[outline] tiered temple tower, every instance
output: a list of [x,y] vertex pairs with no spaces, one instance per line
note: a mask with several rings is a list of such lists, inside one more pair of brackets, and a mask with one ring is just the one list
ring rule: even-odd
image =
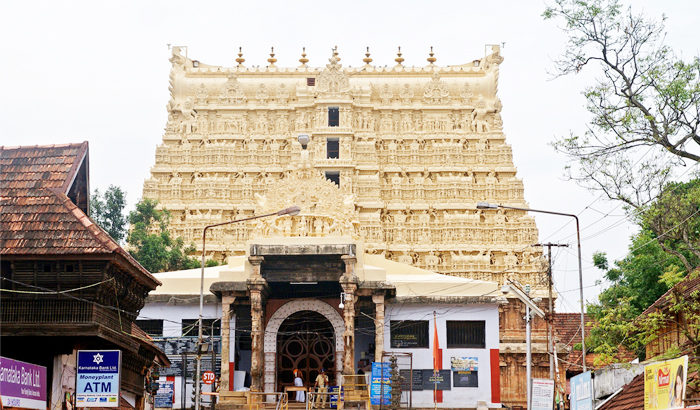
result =
[[[545,296],[546,276],[540,249],[531,246],[539,240],[534,219],[521,210],[476,210],[479,200],[526,208],[527,204],[502,128],[501,103],[497,96],[499,66],[503,60],[496,45],[488,56],[462,65],[438,66],[432,51],[425,67],[406,67],[400,52],[393,67],[374,67],[368,51],[361,67],[342,67],[337,49],[323,68],[311,68],[304,52],[297,68],[281,68],[271,52],[267,67],[247,67],[241,52],[234,67],[210,66],[182,55],[182,47],[173,47],[167,126],[149,179],[144,183],[144,197],[156,199],[172,213],[171,232],[201,247],[202,227],[292,205],[281,201],[300,197],[302,212],[298,217],[246,224],[231,224],[209,232],[207,240],[207,258],[225,261],[228,257],[246,254],[246,246],[258,237],[351,237],[365,252],[446,274],[503,283],[509,278],[534,287],[533,296]],[[502,401],[511,405],[524,405],[525,378],[524,305],[516,301],[499,306]],[[533,332],[534,377],[546,377],[549,367],[544,323],[537,318]]]
[[[457,66],[438,66],[432,53],[424,67],[404,67],[400,54],[394,67],[374,67],[368,51],[362,67],[342,67],[336,49],[324,68],[310,68],[304,53],[297,68],[277,68],[273,52],[265,68],[246,67],[240,53],[235,67],[210,66],[183,56],[179,47],[173,48],[167,123],[162,144],[156,149],[156,163],[144,187],[144,197],[156,199],[172,213],[171,228],[174,234],[198,246],[204,225],[251,215],[271,182],[287,177],[303,158],[337,185],[354,205],[355,224],[346,232],[365,243],[365,251],[443,273],[503,283],[505,276],[540,287],[541,283],[540,249],[532,248],[538,237],[534,220],[521,211],[477,211],[476,201],[487,201],[525,207],[522,181],[517,178],[510,146],[506,144],[500,115],[501,103],[496,94],[501,56],[497,45],[484,59]],[[243,254],[255,225],[232,225],[210,233],[207,256],[224,262],[225,257]],[[337,227],[329,219],[306,225],[293,235],[323,236]],[[308,135],[308,146],[303,148],[298,135]]]

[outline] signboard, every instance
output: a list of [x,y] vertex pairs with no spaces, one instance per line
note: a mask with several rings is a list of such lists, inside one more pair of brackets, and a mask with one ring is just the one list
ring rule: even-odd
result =
[[[329,386],[330,399],[329,398],[330,408],[337,408],[338,400],[338,394],[339,386]],[[344,400],[344,392],[342,388],[343,387],[340,388],[341,394],[341,400]]]
[[440,370],[436,372],[432,369],[423,369],[423,389],[426,390],[451,390],[451,370]]
[[451,369],[454,371],[478,371],[478,357],[451,357]]
[[571,378],[570,385],[571,394],[570,396],[571,410],[593,410],[593,382],[591,376],[591,372],[585,372]]
[[202,381],[204,384],[211,385],[214,381],[216,376],[215,376],[214,372],[210,371],[205,371],[202,375]]
[[174,399],[174,381],[159,381],[159,388],[156,395],[154,399],[154,408],[172,408]]
[[32,409],[46,409],[47,382],[46,371],[46,367],[2,357],[0,357],[0,396],[3,407],[18,407]]
[[389,405],[391,396],[390,375],[390,364],[387,362],[372,362],[370,389],[370,400],[372,405]]
[[453,379],[454,387],[478,387],[478,371],[453,371]]
[[644,373],[644,406],[645,410],[658,410],[667,409],[684,408],[685,395],[688,363],[688,356],[684,356],[679,358],[650,364],[645,366]]
[[554,380],[533,378],[532,381],[532,395],[531,393],[532,400],[531,404],[532,410],[553,410],[554,394]]
[[78,352],[77,361],[76,390],[76,407],[119,407],[121,357],[121,350],[83,350]]
[[399,372],[401,383],[401,387],[402,391],[422,391],[423,387],[422,370],[400,369]]

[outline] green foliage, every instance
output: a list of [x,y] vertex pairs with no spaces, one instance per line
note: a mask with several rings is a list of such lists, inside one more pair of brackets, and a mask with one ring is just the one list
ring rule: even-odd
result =
[[218,261],[211,259],[207,259],[205,263],[205,267],[211,267],[218,266],[220,263]]
[[117,243],[121,242],[126,233],[127,218],[124,213],[124,209],[126,204],[125,192],[119,187],[110,185],[102,195],[99,190],[95,189],[90,199],[90,217],[113,238]]
[[656,332],[665,319],[660,313],[648,315],[642,320],[638,316],[670,289],[681,281],[700,264],[700,258],[696,251],[700,236],[697,215],[700,204],[700,181],[694,180],[689,182],[668,184],[655,202],[641,211],[636,219],[641,229],[632,239],[628,255],[610,267],[605,254],[601,252],[594,253],[593,260],[595,266],[605,271],[604,277],[612,284],[600,294],[598,304],[588,305],[588,311],[597,321],[591,332],[588,343],[594,352],[599,353],[599,364],[613,362],[621,345],[643,357],[646,345],[657,336]]
[[196,259],[188,256],[195,251],[194,244],[186,247],[182,238],[172,238],[168,230],[170,214],[166,209],[157,209],[157,201],[145,199],[136,205],[136,209],[129,214],[130,230],[127,240],[132,256],[148,270],[152,272],[159,272],[194,268],[202,266]]

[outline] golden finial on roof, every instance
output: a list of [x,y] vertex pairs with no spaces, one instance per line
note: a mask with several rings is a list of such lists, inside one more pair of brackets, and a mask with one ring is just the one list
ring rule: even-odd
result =
[[274,58],[275,54],[274,51],[274,47],[271,47],[270,59],[269,57],[267,60],[270,64],[269,66],[272,67],[274,66],[274,63],[278,60]]
[[302,50],[301,59],[300,57],[299,62],[301,62],[302,66],[305,66],[308,61],[309,61],[306,57],[307,54],[305,52],[305,47],[303,47]]
[[239,47],[238,59],[237,57],[235,60],[238,64],[238,66],[242,66],[243,62],[245,62],[245,59],[241,56],[243,56],[242,49],[242,47]]
[[367,45],[365,55],[366,57],[362,60],[367,64],[365,65],[369,65],[373,60],[374,59],[370,58],[370,53],[369,48]]
[[341,60],[339,56],[338,50],[338,46],[336,44],[333,49],[333,57],[337,60],[335,61],[339,61]]
[[398,48],[397,57],[395,60],[396,61],[398,65],[402,65],[403,60],[404,62],[404,58],[402,58],[402,55],[400,45]]
[[435,63],[436,59],[434,56],[433,48],[431,45],[430,49],[429,58],[428,56],[427,60],[431,65]]

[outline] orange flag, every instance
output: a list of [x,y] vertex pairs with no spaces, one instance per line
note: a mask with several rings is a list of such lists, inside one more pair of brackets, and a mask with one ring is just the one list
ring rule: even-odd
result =
[[[435,376],[437,376],[439,371],[442,365],[442,352],[439,345],[439,340],[438,336],[436,316],[436,312],[434,312],[434,332],[433,355],[433,367]],[[437,388],[434,392],[434,403],[441,403],[443,398],[442,390],[437,390]]]

